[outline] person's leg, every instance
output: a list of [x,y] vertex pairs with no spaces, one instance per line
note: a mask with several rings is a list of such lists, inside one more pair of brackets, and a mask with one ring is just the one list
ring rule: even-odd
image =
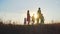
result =
[[26,21],[25,20],[24,25],[26,25]]
[[36,21],[33,21],[33,25],[34,23]]
[[39,19],[37,19],[37,24],[39,24]]
[[27,21],[27,22],[29,26],[29,21]]
[[32,26],[34,23],[34,21],[32,21]]
[[43,19],[43,23],[44,25],[44,21]]
[[43,19],[41,19],[41,24],[43,24]]
[[31,21],[28,21],[28,26],[30,22]]
[[43,19],[41,18],[40,17],[41,21],[40,23],[42,24],[43,23]]
[[42,18],[40,22],[42,25]]

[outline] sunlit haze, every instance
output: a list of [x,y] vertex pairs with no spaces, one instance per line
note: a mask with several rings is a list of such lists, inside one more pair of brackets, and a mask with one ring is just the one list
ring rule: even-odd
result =
[[9,20],[16,22],[16,24],[23,24],[24,22],[24,18],[25,18],[27,14],[27,10],[31,11],[30,12],[31,17],[34,13],[36,19],[37,17],[37,15],[36,14],[39,7],[41,8],[41,11],[44,16],[45,20],[45,23],[51,23],[52,19],[55,23],[56,21],[59,22],[60,20],[60,0],[0,0],[0,18],[5,22]]

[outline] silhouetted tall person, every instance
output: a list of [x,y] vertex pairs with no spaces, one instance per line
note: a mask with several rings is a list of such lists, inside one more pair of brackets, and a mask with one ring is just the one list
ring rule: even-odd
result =
[[37,23],[38,25],[40,18],[41,20],[41,10],[42,9],[38,8],[37,15]]
[[30,20],[30,14],[28,9],[27,14],[27,20],[29,26]]

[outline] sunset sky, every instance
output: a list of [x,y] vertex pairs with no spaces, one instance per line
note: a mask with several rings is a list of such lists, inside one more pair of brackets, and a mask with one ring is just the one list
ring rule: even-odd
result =
[[51,21],[52,20],[57,21],[55,20],[60,21],[60,0],[0,0],[0,18],[1,18],[5,21],[12,20],[18,23],[19,24],[23,24],[24,18],[25,16],[26,18],[26,14],[27,10],[31,10],[30,11],[31,16],[34,12],[36,14],[37,11],[39,7],[40,7],[45,19],[45,22]]

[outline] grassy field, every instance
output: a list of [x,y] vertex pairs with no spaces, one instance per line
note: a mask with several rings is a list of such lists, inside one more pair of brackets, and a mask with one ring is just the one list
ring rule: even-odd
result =
[[10,24],[6,25],[8,24],[2,24],[1,22],[0,27],[0,34],[60,34],[60,23],[56,24],[42,24],[30,25],[14,25]]

